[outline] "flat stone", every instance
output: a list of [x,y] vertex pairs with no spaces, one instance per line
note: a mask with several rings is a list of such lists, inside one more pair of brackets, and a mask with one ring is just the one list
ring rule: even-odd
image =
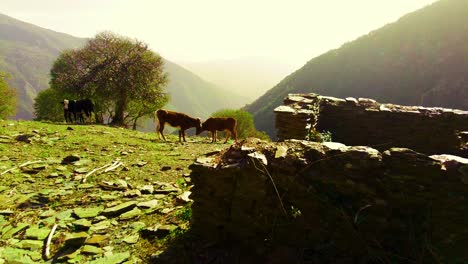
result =
[[65,245],[68,246],[81,246],[85,242],[88,237],[88,234],[85,232],[80,232],[78,233],[72,233],[66,234],[65,241]]
[[111,225],[110,220],[106,220],[99,222],[95,224],[90,227],[90,231],[96,232],[99,233],[107,230]]
[[137,206],[143,208],[154,208],[158,206],[159,205],[159,201],[155,199],[152,200],[138,203]]
[[101,246],[109,241],[109,237],[105,235],[93,235],[85,241],[85,244],[93,245],[97,245]]
[[130,211],[127,212],[122,214],[119,218],[121,220],[126,220],[139,217],[142,213],[141,210],[136,207]]
[[56,218],[63,221],[71,221],[75,220],[72,216],[72,214],[73,210],[71,209],[67,210],[66,210],[59,213],[54,216],[58,217]]
[[2,229],[3,236],[2,234],[2,237],[4,239],[8,239],[12,237],[19,232],[29,227],[30,224],[26,223],[18,223],[16,227],[13,227],[6,232],[4,234]]
[[43,240],[47,237],[50,232],[50,229],[45,227],[46,228],[40,228],[36,226],[32,226],[26,230],[25,237],[30,239]]
[[152,194],[154,191],[154,186],[152,185],[143,185],[145,186],[141,187],[140,192],[143,194]]
[[130,198],[138,197],[141,196],[141,192],[139,190],[133,189],[135,190],[128,190],[123,193],[123,197]]
[[30,251],[22,249],[8,247],[4,247],[0,252],[0,257],[1,255],[0,262],[2,258],[5,262],[3,263],[20,263],[22,264],[37,263],[30,258],[32,257],[29,257]]
[[268,165],[268,162],[264,154],[257,152],[252,153],[248,154],[248,156],[258,160],[258,161],[262,162],[265,166]]
[[137,243],[139,238],[139,234],[133,234],[135,235],[131,235],[124,238],[123,241],[128,244],[133,244]]
[[192,192],[190,191],[186,191],[177,197],[179,201],[186,203],[190,202],[194,201],[188,197],[190,196]]
[[175,192],[179,192],[181,190],[177,188],[165,188],[163,189],[158,189],[154,190],[154,193],[157,194],[167,194]]
[[122,253],[118,253],[106,256],[102,258],[97,259],[93,261],[89,262],[89,264],[119,264],[124,262],[128,260],[130,256],[130,254],[129,252],[126,252]]
[[132,228],[132,230],[138,232],[146,227],[146,224],[143,222],[135,222],[131,224],[130,223],[130,228]]
[[286,157],[288,148],[287,148],[283,146],[278,146],[276,151],[275,154],[275,159],[279,158],[283,158]]
[[91,222],[88,220],[84,219],[80,219],[78,220],[77,220],[72,223],[76,230],[88,230],[91,226]]
[[178,226],[174,225],[156,225],[156,226],[148,228],[143,229],[141,234],[147,237],[154,237],[163,238],[168,235],[175,230],[179,228]]
[[95,246],[89,245],[85,245],[81,248],[81,252],[84,253],[93,255],[102,254],[105,252],[102,249]]
[[99,215],[104,209],[103,207],[99,206],[100,207],[81,208],[75,208],[73,211],[76,216],[80,218],[93,218]]
[[43,241],[35,240],[21,240],[16,246],[22,249],[28,249],[33,250],[40,249],[43,247],[44,243]]
[[136,206],[137,202],[133,201],[129,201],[131,202],[126,202],[113,207],[107,208],[101,213],[105,216],[118,216],[133,209]]
[[70,155],[66,157],[62,160],[62,162],[60,163],[65,164],[69,164],[73,162],[75,162],[81,159],[80,158],[78,155]]
[[79,174],[83,174],[88,173],[91,169],[87,167],[82,167],[74,169],[74,172]]

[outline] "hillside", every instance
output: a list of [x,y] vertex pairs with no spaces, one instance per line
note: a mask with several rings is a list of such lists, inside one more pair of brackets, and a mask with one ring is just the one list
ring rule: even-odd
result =
[[293,69],[293,66],[287,65],[269,58],[257,57],[245,57],[241,58],[228,60],[220,60],[201,62],[193,62],[181,63],[193,72],[205,79],[210,81],[221,87],[225,88],[243,95],[247,97],[253,101],[265,93],[269,89],[290,73]]
[[10,86],[16,89],[18,97],[17,111],[16,118],[25,119],[32,119],[33,105],[34,99],[38,92],[48,87],[49,76],[49,72],[53,62],[62,50],[79,47],[84,44],[86,40],[38,27],[31,24],[22,22],[8,16],[0,14],[0,71],[9,72],[12,77],[9,81]]
[[[13,76],[9,81],[11,87],[16,88],[19,98],[16,119],[33,119],[33,105],[34,99],[38,92],[48,87],[49,77],[49,72],[53,62],[63,50],[81,47],[87,39],[78,38],[65,34],[56,32],[14,19],[5,15],[0,14],[0,71],[9,72]],[[206,117],[216,110],[227,107],[236,108],[243,106],[248,102],[247,98],[226,91],[204,80],[178,65],[166,60],[165,66],[170,78],[167,89],[171,96],[170,108],[189,113],[195,116]]]
[[343,98],[348,96],[373,98],[381,102],[409,105],[438,106],[468,110],[468,24],[468,0],[442,0],[431,5],[402,17],[396,22],[383,27],[344,45],[338,49],[330,51],[309,61],[306,65],[284,79],[260,98],[246,108],[254,117],[257,129],[266,131],[273,139],[275,134],[273,109],[281,104],[287,93],[303,93],[312,92],[324,95]]
[[61,125],[31,121],[0,120],[0,241],[0,263],[46,263],[42,255],[45,239],[54,225],[59,224],[52,240],[50,251],[56,262],[85,263],[121,263],[128,258],[133,263],[149,263],[150,257],[155,256],[174,244],[174,239],[188,231],[191,214],[190,202],[187,198],[191,186],[188,167],[197,157],[218,152],[228,144],[210,144],[208,138],[190,137],[187,144],[179,144],[175,135],[167,135],[168,142],[158,141],[155,134],[102,126]]

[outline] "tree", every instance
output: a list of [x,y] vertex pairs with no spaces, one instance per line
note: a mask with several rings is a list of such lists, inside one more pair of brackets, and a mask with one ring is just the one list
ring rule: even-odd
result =
[[[167,96],[162,89],[167,82],[167,74],[163,73],[163,61],[161,57],[150,50],[146,44],[140,41],[122,37],[108,32],[104,32],[97,35],[87,43],[85,47],[77,50],[64,51],[55,62],[51,70],[51,87],[60,91],[73,94],[81,98],[87,97],[113,106],[112,124],[123,125],[131,103],[133,110],[135,105],[146,106],[153,106],[158,102],[163,104],[167,102]],[[130,113],[135,117],[140,114]],[[164,106],[159,104],[157,108]]]
[[8,74],[0,72],[0,118],[5,119],[9,116],[14,115],[16,110],[16,93],[14,89],[10,88],[6,81],[6,80],[9,76]]
[[66,97],[61,94],[55,89],[48,88],[39,92],[35,99],[34,106],[35,115],[37,120],[43,120],[60,121],[64,120],[64,115],[63,106],[59,103]]
[[252,115],[248,112],[244,110],[227,109],[223,109],[216,112],[211,115],[213,117],[231,117],[237,119],[237,134],[239,138],[255,137],[260,139],[269,140],[269,138],[267,134],[261,131],[257,131],[254,125],[253,119]]

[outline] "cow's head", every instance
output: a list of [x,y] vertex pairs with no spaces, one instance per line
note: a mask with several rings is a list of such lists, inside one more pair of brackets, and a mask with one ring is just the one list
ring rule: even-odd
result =
[[68,110],[69,106],[69,100],[65,99],[64,99],[62,103],[64,107],[65,110]]

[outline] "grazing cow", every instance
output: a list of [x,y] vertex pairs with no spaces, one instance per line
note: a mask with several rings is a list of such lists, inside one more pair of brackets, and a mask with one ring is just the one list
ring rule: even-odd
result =
[[[94,105],[90,99],[85,99],[74,101],[76,100],[69,100],[65,99],[62,103],[64,108],[64,113],[65,121],[68,122],[76,122],[78,117],[80,123],[84,123],[83,111],[89,121],[94,110]],[[73,115],[73,120],[72,118]]]
[[179,142],[181,142],[181,138],[183,138],[183,141],[186,142],[185,135],[185,130],[194,127],[196,128],[196,132],[197,134],[201,133],[201,122],[200,118],[194,118],[182,113],[161,109],[157,110],[155,114],[158,120],[158,124],[156,130],[159,139],[161,135],[165,142],[166,140],[163,133],[165,123],[167,123],[171,126],[179,129]]
[[226,118],[222,117],[209,117],[202,125],[202,131],[210,131],[212,136],[212,143],[217,141],[217,131],[225,131],[226,133],[226,139],[224,143],[226,143],[232,133],[237,144],[237,134],[236,130],[237,126],[237,122],[236,119],[230,117]]

